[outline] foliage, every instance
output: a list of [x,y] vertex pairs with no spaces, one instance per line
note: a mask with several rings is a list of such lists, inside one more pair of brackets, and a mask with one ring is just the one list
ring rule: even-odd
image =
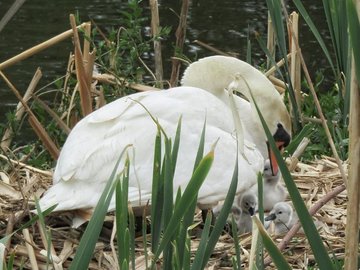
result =
[[[93,40],[98,56],[97,60],[100,71],[112,74],[121,81],[125,78],[127,82],[142,83],[146,81],[151,81],[148,70],[143,60],[149,60],[151,55],[153,41],[166,37],[170,33],[170,28],[166,27],[160,29],[160,33],[152,38],[150,34],[145,32],[146,26],[150,25],[149,19],[143,15],[143,10],[140,5],[141,1],[135,0],[128,1],[128,6],[126,10],[122,11],[119,17],[119,28],[112,28],[106,38],[96,41],[100,33],[96,28],[93,32],[94,40]],[[113,87],[105,87],[105,92],[111,99],[120,97],[134,92],[123,84],[118,84]]]

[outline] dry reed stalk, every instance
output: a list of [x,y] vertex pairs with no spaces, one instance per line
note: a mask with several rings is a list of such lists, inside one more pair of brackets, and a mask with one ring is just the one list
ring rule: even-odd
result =
[[312,117],[313,118],[307,117],[303,117],[303,119],[304,123],[309,122],[318,124],[322,124],[322,120],[318,118]]
[[126,79],[121,79],[120,77],[120,80],[114,76],[110,74],[108,74],[104,73],[106,74],[101,74],[93,75],[93,79],[98,80],[99,82],[111,84],[124,84],[125,82],[125,86],[135,90],[138,91],[144,92],[145,91],[157,91],[161,90],[161,89],[154,87],[149,86],[141,84],[133,83],[129,83],[124,80]]
[[[281,67],[285,64],[285,60],[283,59],[281,59],[281,60],[277,62],[275,66],[273,66],[264,73],[265,76],[268,77],[274,73],[275,73],[277,69]],[[291,56],[290,52],[287,56],[287,60],[289,60]]]
[[19,161],[18,161],[11,159],[4,155],[0,154],[0,158],[6,161],[8,161],[15,165],[25,168],[33,172],[41,174],[45,176],[52,177],[52,173],[49,171],[45,171],[31,166],[26,164]]
[[22,231],[25,241],[25,243],[27,251],[31,266],[33,270],[37,270],[39,269],[36,258],[35,253],[35,252],[32,245],[33,243],[32,238],[31,240],[30,234],[28,229],[23,229]]
[[[185,40],[187,23],[187,19],[190,1],[191,0],[183,0],[182,2],[182,6],[181,10],[179,23],[178,27],[176,31],[176,48],[180,53],[183,51],[183,47]],[[180,68],[180,63],[177,59],[172,59],[172,68],[170,80],[170,85],[171,87],[175,87],[177,85],[179,76]]]
[[286,83],[272,75],[269,75],[268,78],[274,85],[285,89],[286,88],[288,87]]
[[113,224],[113,228],[111,234],[110,241],[110,245],[112,254],[117,266],[119,265],[118,258],[116,250],[114,243],[114,240],[116,236],[116,229],[117,231],[116,223],[116,219],[114,219]]
[[299,161],[300,156],[302,155],[308,145],[310,141],[307,137],[304,137],[293,154],[290,158],[289,171],[294,171]]
[[280,95],[282,95],[286,92],[285,88],[280,87],[276,85],[274,85],[275,89],[279,92]]
[[[298,29],[298,23],[299,17],[296,12],[292,12],[288,21],[289,43],[289,48],[291,56],[290,59],[290,78],[295,95],[295,99],[297,106],[298,115],[301,117],[301,97],[302,99],[301,92],[301,65],[298,54],[296,49],[295,40],[299,40]],[[290,102],[290,109],[292,115],[296,114],[293,112],[294,108]]]
[[28,120],[33,129],[48,151],[55,161],[57,159],[59,155],[59,150],[46,131],[34,114],[26,103],[21,96],[19,92],[15,87],[8,79],[3,72],[0,71],[0,75],[22,104],[29,115],[29,116]]
[[206,48],[206,49],[219,55],[228,56],[233,56],[216,48],[199,40],[195,40],[194,43],[197,44],[202,47]]
[[[271,59],[275,59],[275,34],[271,18],[270,13],[269,11],[268,14],[268,19],[267,38],[267,47],[270,53],[270,56],[273,58]],[[271,60],[268,55],[267,58],[267,68],[269,69],[271,65]]]
[[258,245],[257,245],[259,237],[259,230],[253,218],[252,219],[252,231],[251,235],[252,235],[251,243],[251,247],[249,259],[249,269],[254,269],[255,266],[256,256],[260,251],[258,249]]
[[[72,36],[73,34],[73,29],[66,31],[50,39],[31,48],[7,60],[1,63],[0,64],[0,70],[3,70],[8,67],[31,56],[41,51],[58,43]],[[87,24],[85,23],[82,24],[76,27],[77,28],[83,27]]]
[[1,32],[8,22],[15,14],[18,10],[23,4],[26,1],[24,0],[16,0],[8,10],[2,18],[0,22],[0,32]]
[[47,113],[53,118],[59,128],[60,127],[67,135],[69,134],[71,130],[65,123],[57,114],[57,113],[52,110],[49,106],[38,97],[35,94],[33,97],[36,102],[38,102],[41,107],[44,108]]
[[83,116],[89,115],[92,111],[91,94],[90,89],[91,81],[87,74],[85,70],[82,52],[81,53],[80,41],[78,33],[76,26],[75,16],[72,14],[70,14],[70,23],[72,27],[73,31],[73,36],[75,55],[75,59],[76,73],[77,79],[79,86],[79,91],[80,95],[82,112]]
[[83,58],[84,68],[86,75],[89,90],[91,88],[92,77],[94,65],[95,62],[96,52],[95,48],[91,53],[90,50],[90,44],[89,40],[91,37],[91,24],[89,23],[85,25],[84,30],[84,37],[83,54]]
[[[161,88],[163,88],[163,66],[162,61],[161,44],[160,40],[158,40],[154,39],[154,48],[155,72],[157,83],[157,85]],[[156,0],[150,0],[151,20],[151,26],[152,36],[155,37],[159,35],[160,31],[159,13],[158,6],[158,1]]]
[[[318,98],[313,84],[309,73],[299,45],[298,40],[294,34],[293,32],[292,34],[296,48],[296,50],[298,53],[302,68],[304,72],[306,80],[308,84],[311,93],[314,99],[315,106],[317,110],[327,137],[333,154],[335,158],[342,176],[343,180],[346,185],[347,181],[347,177],[343,168],[342,163],[337,152],[336,147],[333,140],[321,107],[320,103]],[[287,22],[288,24],[289,18],[289,17],[285,6],[283,1],[281,1],[282,7]]]
[[59,106],[60,111],[64,111],[66,110],[66,106],[64,103],[66,99],[64,98],[69,95],[70,88],[68,85],[69,81],[71,77],[72,71],[74,68],[74,55],[70,52],[67,65],[66,72],[63,85],[63,92],[61,102]]
[[7,223],[8,221],[7,227],[6,225],[6,230],[5,235],[9,237],[6,243],[5,244],[5,248],[3,256],[3,258],[6,258],[7,254],[7,252],[10,248],[11,244],[11,240],[14,227],[15,220],[15,216],[14,213],[11,213],[9,217]]
[[43,229],[43,228],[39,222],[37,222],[37,226],[40,234],[41,240],[45,249],[45,250],[49,250],[50,247],[50,252],[52,256],[53,255],[57,256],[56,255],[56,254],[55,250],[53,246],[50,241],[50,246],[49,245],[46,235],[46,234]]
[[[35,89],[42,75],[40,68],[38,68],[35,73],[23,97],[24,102],[27,103]],[[12,128],[10,125],[5,131],[1,141],[0,147],[4,152],[8,151],[10,145],[12,140],[13,132]],[[21,102],[19,102],[16,109],[15,119],[16,121],[20,121],[25,111],[24,107]]]
[[[358,262],[359,233],[360,205],[360,132],[360,88],[356,77],[354,59],[352,56],[351,86],[350,87],[350,108],[349,131],[349,161],[350,165],[349,176],[347,184],[348,196],[347,221],[345,235],[346,242],[345,243],[345,269],[356,269],[359,267]],[[358,6],[360,9],[360,2]]]

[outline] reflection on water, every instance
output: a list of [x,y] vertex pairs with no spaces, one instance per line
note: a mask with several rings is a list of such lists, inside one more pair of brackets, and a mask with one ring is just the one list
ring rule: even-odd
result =
[[[78,12],[82,21],[92,19],[105,31],[112,26],[118,27],[119,14],[127,1],[80,0],[76,1],[67,0],[59,1],[50,1],[32,0],[25,3],[0,34],[0,63],[17,54],[70,28],[69,23],[69,14]],[[247,0],[243,1],[227,0],[221,2],[214,0],[193,0],[189,12],[189,23],[187,32],[186,53],[190,58],[200,57],[212,54],[191,42],[196,39],[206,42],[224,51],[236,53],[240,58],[245,59],[247,34],[255,30],[262,34],[266,33],[267,11],[265,1]],[[24,92],[37,67],[42,68],[43,76],[38,86],[41,87],[58,77],[64,75],[69,53],[72,49],[72,44],[70,39],[4,70],[5,73],[20,91]],[[173,53],[174,35],[177,25],[181,1],[171,0],[160,2],[160,23],[164,26],[172,26],[172,35],[163,42],[165,77],[169,77],[170,62],[169,58]],[[4,82],[0,79],[0,123],[4,122],[6,112],[13,110],[17,101]],[[315,55],[324,67],[328,64],[322,59],[320,50],[307,30],[303,27],[301,31],[303,46],[312,46],[310,50],[303,49],[305,56],[310,59]],[[310,2],[309,11],[318,25],[325,23],[321,9],[316,6],[322,3],[312,4],[312,0],[303,2]],[[0,0],[0,18],[6,12],[13,2],[12,0]],[[263,60],[263,54],[255,47],[253,57],[257,64]],[[148,14],[147,0],[142,4]]]

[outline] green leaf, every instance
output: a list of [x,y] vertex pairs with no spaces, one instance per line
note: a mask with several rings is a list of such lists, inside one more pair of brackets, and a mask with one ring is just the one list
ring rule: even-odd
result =
[[[203,260],[203,268],[204,268],[211,255],[216,244],[226,223],[233,204],[236,193],[238,181],[238,150],[237,151],[236,159],[235,163],[234,170],[230,186],[222,208],[217,218],[211,233],[209,239],[206,250]],[[238,148],[238,144],[237,147]]]
[[[188,236],[188,227],[193,223],[194,215],[197,203],[197,194],[195,198],[189,208],[184,215],[182,225],[179,233],[178,242],[178,250],[180,259],[181,267],[183,267],[187,262],[188,258],[185,254],[186,250],[185,251],[186,245],[186,239]],[[205,119],[201,135],[198,149],[197,154],[195,160],[193,171],[194,172],[196,168],[199,164],[202,158],[203,158],[205,141],[206,123],[206,119]]]
[[[263,196],[264,191],[263,190],[263,177],[261,173],[259,171],[257,180],[258,188],[258,206],[259,218],[262,224],[263,222],[264,224],[264,219]],[[264,267],[264,260],[263,251],[264,253],[262,239],[258,237],[257,241],[257,245],[256,250],[257,250],[256,257],[256,265],[258,269],[263,269]]]
[[155,253],[158,246],[160,239],[162,223],[163,195],[163,190],[160,177],[161,173],[161,133],[159,127],[155,140],[154,158],[153,171],[152,189],[151,202],[151,242],[152,252]]
[[235,253],[236,259],[233,258],[233,269],[236,270],[241,270],[241,254],[238,235],[237,229],[237,225],[233,216],[233,214],[231,218],[232,231],[232,235],[234,243],[235,249]]
[[196,253],[195,256],[194,261],[191,268],[192,270],[203,269],[202,267],[205,253],[206,251],[207,244],[209,237],[211,222],[213,218],[212,216],[212,212],[208,211],[203,230],[201,235],[201,239]]
[[92,216],[80,241],[77,251],[73,260],[69,268],[71,270],[79,270],[83,269],[86,270],[93,255],[93,251],[94,249],[101,231],[105,217],[115,189],[118,178],[116,175],[119,164],[123,155],[129,146],[127,146],[122,152],[119,157],[112,172],[96,207]]
[[191,203],[195,198],[211,167],[214,157],[214,149],[212,149],[201,161],[198,166],[191,178],[179,202],[177,207],[176,207],[165,231],[163,237],[155,254],[153,264],[157,259],[164,248],[171,240],[179,225],[179,220],[181,220],[184,214],[190,207]]
[[348,21],[349,31],[352,48],[354,58],[355,62],[355,69],[357,80],[359,83],[360,81],[360,54],[359,50],[360,46],[360,40],[359,36],[360,30],[359,18],[356,11],[356,8],[353,1],[351,0],[347,0],[347,5]]
[[[309,27],[314,36],[319,44],[325,55],[334,73],[335,74],[336,74],[334,65],[331,58],[330,54],[325,44],[325,43],[316,27],[306,10],[301,1],[297,0],[295,0],[293,1],[306,23]],[[327,1],[329,0],[324,0]]]
[[280,251],[267,233],[263,225],[259,219],[255,216],[251,217],[256,224],[259,230],[259,232],[263,241],[263,243],[268,252],[277,268],[278,269],[284,270],[288,269],[290,270],[292,269]]

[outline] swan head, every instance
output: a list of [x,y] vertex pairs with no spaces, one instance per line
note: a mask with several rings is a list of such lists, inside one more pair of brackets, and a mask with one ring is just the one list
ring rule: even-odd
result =
[[257,145],[264,157],[270,157],[272,173],[275,176],[278,172],[278,166],[275,157],[268,146],[266,150],[267,139],[257,112],[254,101],[256,102],[274,139],[279,150],[281,150],[289,144],[291,137],[291,123],[290,116],[284,103],[279,93],[265,75],[255,68],[247,63],[233,57],[223,56],[209,56],[201,59],[191,64],[185,71],[181,81],[181,85],[201,88],[210,92],[227,103],[227,90],[230,86],[234,91],[241,93],[250,103],[251,107],[251,111],[245,115],[241,113],[244,106],[244,100],[238,97],[236,106],[243,125],[245,121],[251,122],[251,127],[255,126],[251,131],[253,136],[257,138]]
[[291,207],[288,203],[284,202],[280,202],[276,204],[275,204],[273,208],[270,212],[269,217],[268,215],[265,219],[265,221],[274,221],[274,223],[278,223],[287,224],[291,220],[293,211]]

